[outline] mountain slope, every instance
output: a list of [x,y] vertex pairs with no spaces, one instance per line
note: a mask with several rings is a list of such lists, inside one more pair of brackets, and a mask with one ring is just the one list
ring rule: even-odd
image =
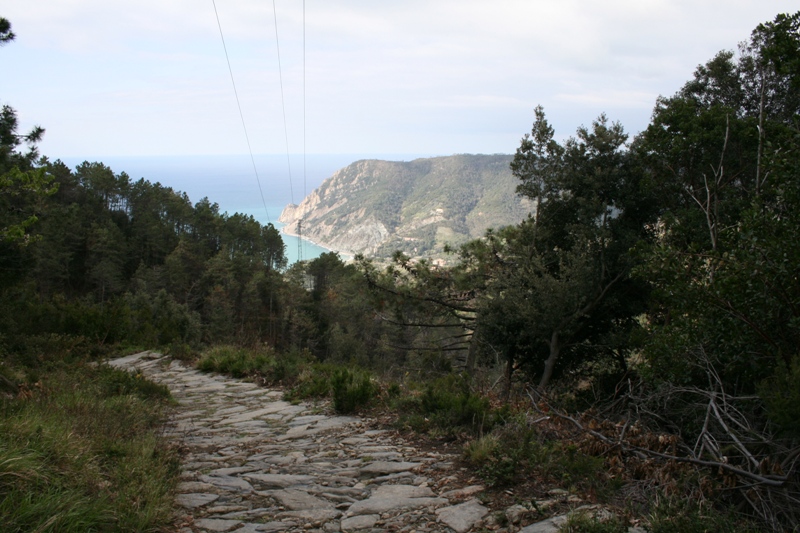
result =
[[299,204],[286,206],[278,221],[285,223],[287,233],[296,234],[297,220],[302,219],[303,236],[329,248],[349,254],[358,253],[386,258],[398,249],[412,256],[433,257],[439,256],[446,244],[457,245],[483,235],[487,228],[514,224],[522,220],[530,211],[530,203],[514,194],[517,181],[509,171],[510,155],[455,155],[402,162],[371,160],[358,161],[336,172]]

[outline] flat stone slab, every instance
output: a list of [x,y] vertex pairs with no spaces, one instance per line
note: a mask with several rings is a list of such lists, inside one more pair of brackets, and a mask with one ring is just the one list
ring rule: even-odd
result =
[[484,491],[485,487],[482,485],[473,485],[467,487],[451,490],[441,494],[441,496],[450,499],[463,499]]
[[243,479],[235,476],[216,476],[202,475],[198,478],[204,482],[209,483],[220,489],[231,490],[237,492],[254,492],[252,485]]
[[446,505],[449,501],[442,498],[413,498],[393,497],[391,498],[371,498],[364,500],[358,501],[351,505],[348,510],[348,514],[352,515],[379,514],[398,509],[415,508]]
[[270,533],[285,532],[289,528],[296,527],[297,523],[289,521],[272,521],[261,524],[258,524],[258,528],[257,531],[261,531]]
[[317,509],[319,510],[332,509],[333,505],[329,502],[308,494],[307,492],[294,489],[285,489],[287,490],[277,491],[270,495],[282,505],[290,510],[304,510]]
[[374,489],[371,494],[371,498],[415,498],[434,497],[435,495],[432,490],[428,487],[409,485],[381,485]]
[[215,519],[199,519],[194,522],[194,526],[213,532],[225,532],[230,531],[243,522],[237,520]]
[[373,528],[380,518],[380,515],[374,514],[372,515],[364,515],[351,517],[343,519],[340,523],[340,528],[342,532],[356,531],[357,530]]
[[277,516],[280,518],[297,518],[308,521],[315,521],[324,522],[336,519],[342,514],[340,511],[327,509],[310,509],[308,510],[303,510],[282,512]]
[[277,489],[288,488],[294,486],[310,484],[315,479],[312,475],[272,474],[246,473],[243,477],[255,482],[259,486],[266,488],[273,488]]
[[423,463],[413,462],[402,462],[376,461],[365,466],[360,469],[360,472],[362,476],[366,477],[397,473],[408,471],[420,466]]
[[195,481],[185,481],[178,484],[177,489],[178,493],[194,493],[207,492],[211,489],[213,489],[213,485],[206,483]]
[[204,506],[216,501],[220,496],[216,494],[204,493],[189,493],[187,494],[178,494],[175,499],[178,504],[186,508],[192,509]]
[[558,533],[560,526],[564,524],[568,517],[565,515],[555,517],[529,525],[521,529],[519,533]]
[[222,475],[227,476],[256,471],[258,467],[250,466],[244,466],[242,467],[234,467],[222,468],[211,471],[210,475],[214,476],[218,476]]
[[471,529],[490,511],[476,500],[472,500],[458,505],[438,509],[436,513],[440,521],[444,523],[458,533],[465,533]]

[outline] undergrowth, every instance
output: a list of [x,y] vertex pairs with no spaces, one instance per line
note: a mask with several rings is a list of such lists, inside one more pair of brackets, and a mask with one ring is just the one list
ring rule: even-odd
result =
[[[451,374],[426,381],[408,379],[382,384],[371,372],[356,366],[317,361],[306,352],[278,354],[269,349],[254,350],[224,346],[207,350],[198,364],[199,369],[249,377],[264,384],[284,386],[284,398],[292,402],[310,398],[329,398],[336,412],[349,414],[368,407],[379,407],[393,419],[396,427],[431,438],[463,442],[463,460],[492,489],[502,491],[526,486],[526,490],[559,487],[580,495],[583,500],[603,503],[622,510],[628,517],[650,513],[645,522],[652,533],[756,531],[724,505],[718,509],[686,505],[687,497],[681,486],[694,487],[702,485],[712,494],[715,485],[692,468],[630,459],[599,441],[581,436],[568,424],[560,424],[556,417],[531,416],[530,403],[504,403],[481,392],[467,375]],[[591,515],[572,515],[561,531],[579,533],[613,533],[626,530],[626,524],[616,518],[602,521]],[[655,476],[661,481],[659,487],[637,494],[637,504],[626,502],[626,494],[640,486],[652,487],[649,480]],[[645,441],[659,436],[642,435]]]
[[237,377],[249,377],[267,385],[282,385],[286,387],[285,398],[290,401],[298,401],[311,398],[331,398],[334,410],[339,413],[352,413],[369,405],[379,395],[379,389],[372,374],[364,369],[314,361],[308,352],[291,352],[284,354],[278,354],[268,347],[255,349],[230,346],[216,346],[203,353],[197,365],[200,370],[220,372]]
[[509,407],[494,408],[488,398],[472,391],[468,377],[456,374],[451,374],[423,384],[410,383],[405,394],[398,394],[391,402],[393,407],[398,413],[398,425],[436,437],[453,438],[460,435],[476,435],[491,431],[495,427],[504,424],[510,413]]
[[[71,357],[69,364],[58,364],[54,356],[42,367],[29,367],[17,361],[4,361],[5,372],[17,378],[18,394],[0,396],[0,520],[3,532],[135,532],[154,531],[166,527],[171,519],[172,495],[179,470],[177,452],[167,446],[161,436],[165,408],[170,400],[168,390],[139,376],[102,366],[91,366]],[[37,381],[27,380],[33,374]]]

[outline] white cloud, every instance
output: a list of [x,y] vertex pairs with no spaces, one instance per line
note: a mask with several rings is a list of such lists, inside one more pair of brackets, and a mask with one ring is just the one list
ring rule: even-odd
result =
[[[747,38],[754,25],[796,8],[791,1],[711,0],[497,0],[407,0],[399,3],[368,0],[306,0],[306,103],[309,150],[317,152],[511,152],[531,121],[531,109],[541,102],[559,131],[570,132],[605,111],[634,131],[645,126],[656,94],[673,94],[691,75],[696,65]],[[18,108],[24,124],[41,123],[48,129],[42,152],[57,155],[101,154],[242,153],[246,148],[211,1],[188,0],[117,2],[94,0],[8,0],[2,10],[18,34],[17,42],[0,50],[3,67],[0,98]],[[285,150],[272,3],[253,0],[215,0],[254,149],[262,153]],[[290,149],[302,147],[303,78],[302,2],[276,0]]]

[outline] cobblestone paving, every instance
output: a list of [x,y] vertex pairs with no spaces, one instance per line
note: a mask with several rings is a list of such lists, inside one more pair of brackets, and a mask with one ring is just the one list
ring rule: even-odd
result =
[[179,404],[168,425],[167,436],[180,441],[185,449],[178,495],[180,533],[228,532],[334,532],[338,531],[463,532],[482,529],[490,511],[474,497],[484,489],[480,486],[458,486],[450,455],[419,451],[388,431],[371,429],[362,418],[331,415],[308,403],[292,404],[282,400],[283,393],[230,377],[203,373],[154,352],[145,352],[110,361],[113,367],[139,372],[155,381],[167,385]]

